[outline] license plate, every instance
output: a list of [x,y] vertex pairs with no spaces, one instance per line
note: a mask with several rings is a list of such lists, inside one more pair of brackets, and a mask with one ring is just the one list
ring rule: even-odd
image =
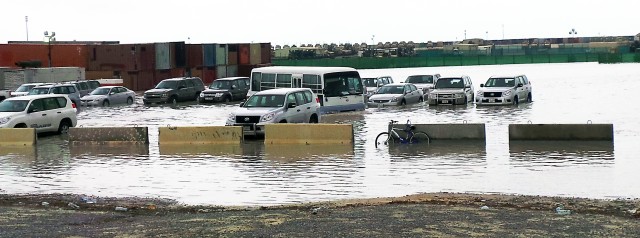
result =
[[252,130],[251,129],[251,126],[243,126],[243,130],[248,131]]
[[449,103],[449,100],[441,100],[442,103]]
[[495,99],[489,99],[490,104],[491,103],[495,102]]
[[205,100],[213,100],[213,98],[211,97],[205,97]]

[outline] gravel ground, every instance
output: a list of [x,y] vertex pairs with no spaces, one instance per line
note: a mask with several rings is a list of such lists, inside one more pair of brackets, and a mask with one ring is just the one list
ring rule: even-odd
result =
[[[263,207],[186,206],[169,200],[137,198],[88,198],[81,195],[58,194],[36,195],[0,195],[0,237],[479,237],[636,237],[640,236],[640,200],[592,200],[588,199],[507,195],[433,193],[412,195],[403,197],[350,200]],[[558,214],[554,208],[561,206],[571,214]]]

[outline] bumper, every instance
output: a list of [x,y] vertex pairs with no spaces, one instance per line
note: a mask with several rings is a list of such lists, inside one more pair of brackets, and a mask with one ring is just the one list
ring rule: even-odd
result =
[[476,104],[479,105],[512,105],[513,103],[513,98],[509,97],[495,97],[487,98],[483,97],[479,97],[477,98],[476,99]]
[[400,102],[387,102],[381,103],[373,102],[369,102],[368,101],[367,106],[371,108],[379,107],[392,106],[396,106],[400,105]]
[[168,99],[169,98],[143,98],[143,103],[147,104],[156,103],[166,103]]
[[219,97],[211,96],[213,97],[206,96],[204,97],[199,97],[198,100],[200,102],[210,102],[212,103],[216,102],[220,102],[224,101],[224,97]]
[[102,100],[98,101],[94,101],[93,100],[89,101],[81,101],[80,106],[101,106],[102,104]]
[[432,97],[434,98],[428,98],[427,101],[429,105],[447,105],[464,104],[464,98],[438,98]]
[[263,124],[257,123],[259,124],[253,123],[227,123],[226,126],[242,126],[243,130],[243,134],[246,136],[264,136],[265,132],[265,125]]

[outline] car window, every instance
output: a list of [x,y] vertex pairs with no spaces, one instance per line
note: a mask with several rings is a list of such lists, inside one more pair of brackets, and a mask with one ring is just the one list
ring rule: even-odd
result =
[[306,100],[306,103],[310,103],[313,102],[314,98],[313,100],[313,93],[309,91],[305,91],[304,93],[306,97],[305,96]]
[[297,103],[297,105],[302,105],[306,103],[305,96],[304,97],[304,92],[296,92],[295,95]]
[[232,89],[234,85],[235,87],[235,89],[240,89],[240,85],[239,87],[238,82],[239,81],[236,80],[232,81]]
[[66,86],[68,87],[63,87],[65,88],[61,90],[65,93],[63,94],[69,94],[74,93],[76,92],[76,88],[72,86]]
[[296,98],[294,94],[295,93],[290,93],[292,94],[288,94],[287,97],[286,104],[284,105],[289,105],[289,103],[296,103]]
[[186,85],[185,81],[180,81],[178,84],[178,88],[182,87],[185,88],[186,86]]
[[204,85],[204,84],[201,79],[196,77],[197,78],[192,78],[191,80],[193,84],[197,87],[203,87]]
[[526,76],[521,76],[523,79],[525,85],[528,85],[529,83],[529,82]]
[[80,85],[81,90],[89,90],[89,85],[85,82],[81,82]]
[[62,94],[61,89],[60,87],[52,87],[50,91],[51,94]]
[[44,105],[44,110],[51,110],[58,109],[59,107],[58,103],[56,99],[57,98],[45,98],[43,99]]
[[29,107],[31,111],[43,111],[45,107],[44,106],[43,99],[35,99],[37,100],[33,100],[33,101]]
[[58,100],[58,106],[59,104],[60,108],[62,108],[66,107],[67,103],[67,99],[63,97],[56,97],[57,102]]
[[188,87],[195,87],[194,82],[191,80],[187,80],[185,81],[187,86]]

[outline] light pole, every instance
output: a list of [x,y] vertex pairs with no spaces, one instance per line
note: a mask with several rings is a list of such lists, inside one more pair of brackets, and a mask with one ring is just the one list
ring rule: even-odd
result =
[[28,28],[28,16],[25,16],[25,20],[26,36],[26,40],[29,41]]
[[52,66],[51,48],[51,41],[55,41],[55,32],[51,32],[51,34],[50,35],[48,31],[46,31],[45,30],[44,35],[48,40],[48,58],[49,68],[53,67]]

